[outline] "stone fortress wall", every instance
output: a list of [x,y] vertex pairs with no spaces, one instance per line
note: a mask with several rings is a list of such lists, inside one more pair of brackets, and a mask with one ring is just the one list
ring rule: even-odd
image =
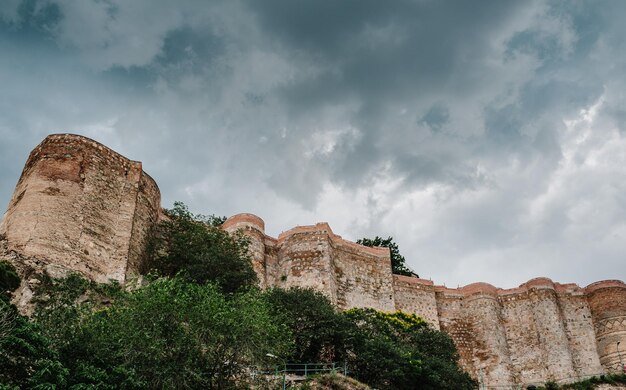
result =
[[[582,288],[574,284],[559,284],[545,278],[534,279],[514,289],[500,289],[485,283],[477,283],[456,289],[435,285],[432,281],[392,274],[389,252],[386,248],[368,248],[343,239],[334,233],[327,223],[296,227],[273,238],[265,234],[264,221],[253,214],[238,214],[228,219],[222,226],[228,232],[240,231],[250,239],[250,252],[261,287],[309,287],[324,293],[338,308],[370,307],[388,312],[398,310],[420,315],[435,328],[447,332],[456,344],[464,369],[490,386],[537,383],[553,380],[570,379],[615,370],[619,363],[618,342],[626,349],[626,285],[620,281],[601,281]],[[142,169],[141,163],[129,160],[95,141],[78,135],[58,134],[49,136],[31,152],[0,226],[0,256],[17,264],[34,259],[38,265],[52,265],[81,273],[93,280],[104,282],[112,279],[123,283],[140,272],[148,230],[162,218],[158,185]]]
[[626,284],[620,281],[602,281],[583,288],[573,284],[558,284],[546,278],[537,278],[512,289],[500,289],[486,283],[476,283],[455,289],[435,285],[432,281],[392,274],[389,250],[385,248],[369,248],[345,240],[333,233],[328,223],[296,227],[273,238],[265,235],[263,219],[251,214],[238,214],[226,220],[222,228],[230,232],[240,231],[250,238],[254,267],[263,287],[308,287],[324,293],[338,308],[370,307],[387,312],[398,310],[418,315],[428,321],[434,328],[443,330],[451,336],[460,354],[462,367],[476,378],[482,377],[488,386],[506,386],[512,384],[544,383],[549,380],[566,381],[616,370],[619,364],[617,345],[618,340],[626,347]]
[[105,146],[85,137],[68,134],[56,134],[49,136],[31,152],[0,226],[0,236],[5,238],[9,250],[72,270],[80,272],[92,279],[101,282],[106,282],[110,279],[124,282],[128,276],[138,274],[148,229],[157,220],[160,209],[160,192],[154,180],[143,171],[141,162],[129,160]]

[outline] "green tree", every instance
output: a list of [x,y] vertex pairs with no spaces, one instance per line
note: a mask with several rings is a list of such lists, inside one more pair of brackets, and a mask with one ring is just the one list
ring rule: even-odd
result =
[[392,269],[392,273],[407,276],[413,276],[420,277],[416,274],[406,265],[405,257],[400,254],[398,246],[394,241],[392,237],[388,237],[387,239],[377,236],[374,239],[364,238],[357,240],[357,243],[365,246],[374,247],[385,247],[390,249],[390,254]]
[[344,316],[340,314],[337,310],[324,295],[311,289],[293,288],[287,290],[279,288],[271,288],[264,293],[269,303],[272,314],[275,318],[290,329],[294,346],[293,352],[287,359],[291,362],[301,363],[312,362],[329,362],[344,361],[346,354],[350,324]]
[[250,366],[269,363],[267,353],[284,357],[289,348],[289,332],[273,319],[263,297],[255,290],[227,297],[213,284],[196,284],[178,277],[159,279],[104,308],[94,311],[84,304],[73,321],[69,321],[60,308],[55,311],[66,321],[65,330],[53,332],[63,362],[70,370],[68,385],[77,388],[153,388],[196,389],[247,388]]
[[212,216],[208,217],[192,214],[182,202],[176,202],[173,209],[168,210],[168,220],[162,222],[156,229],[148,246],[148,258],[145,264],[150,264],[157,273],[164,276],[174,276],[180,274],[187,280],[199,283],[213,282],[218,284],[224,292],[233,293],[256,285],[257,279],[248,254],[248,243],[244,235],[231,235],[217,227],[222,222],[222,218]]
[[39,327],[17,312],[16,307],[3,300],[0,300],[0,384],[10,388],[14,387],[23,389],[36,388],[55,388],[55,386],[64,387],[68,370],[59,362],[57,353],[51,345],[50,340],[43,335]]
[[456,390],[473,389],[476,384],[458,365],[458,355],[451,339],[444,333],[433,329],[419,317],[401,312],[385,313],[371,309],[352,309],[344,313],[354,326],[349,364],[356,378],[374,387],[384,389],[411,389],[418,388],[427,390],[444,389]]

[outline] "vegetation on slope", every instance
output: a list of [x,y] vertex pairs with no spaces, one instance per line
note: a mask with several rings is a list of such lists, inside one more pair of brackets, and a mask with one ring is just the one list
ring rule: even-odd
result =
[[[371,386],[382,389],[471,389],[475,384],[457,365],[458,356],[449,337],[431,328],[420,318],[403,313],[384,313],[369,309],[357,309],[339,313],[321,293],[303,289],[261,291],[254,287],[256,280],[247,252],[247,242],[241,237],[232,237],[217,229],[211,221],[191,214],[184,205],[177,203],[168,220],[157,229],[150,253],[156,265],[146,284],[128,292],[115,284],[99,285],[74,275],[62,280],[42,279],[37,292],[37,310],[32,319],[21,316],[5,299],[0,302],[0,388],[139,389],[154,388],[207,389],[270,388],[276,384],[274,375],[261,374],[266,368],[286,363],[345,362],[349,375]],[[0,271],[0,282],[6,275],[12,275],[12,267],[4,266]],[[8,290],[17,287],[16,280],[9,276]]]

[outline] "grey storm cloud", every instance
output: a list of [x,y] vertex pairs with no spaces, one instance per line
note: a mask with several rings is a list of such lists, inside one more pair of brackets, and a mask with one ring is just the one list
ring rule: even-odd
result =
[[161,186],[165,206],[182,199],[196,212],[226,214],[252,211],[265,219],[271,235],[295,225],[327,220],[339,234],[354,239],[367,235],[393,235],[410,263],[421,275],[452,285],[481,280],[510,287],[538,275],[584,284],[597,279],[626,277],[619,265],[626,250],[626,140],[625,56],[624,2],[506,1],[242,1],[131,1],[7,0],[0,7],[0,203],[6,204],[28,153],[48,132],[73,132],[87,135],[144,164]]

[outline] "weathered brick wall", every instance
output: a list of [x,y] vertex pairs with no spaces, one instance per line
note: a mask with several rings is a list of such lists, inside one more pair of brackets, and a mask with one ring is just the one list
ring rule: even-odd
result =
[[460,289],[464,296],[461,313],[457,314],[461,317],[465,317],[471,325],[473,340],[473,352],[472,361],[475,373],[481,371],[486,383],[492,386],[502,386],[513,382],[511,364],[505,330],[503,326],[502,310],[496,288],[485,283],[476,283]]
[[534,383],[541,382],[543,378],[549,378],[544,362],[544,349],[539,345],[540,331],[534,317],[534,302],[530,299],[528,290],[520,288],[519,290],[501,296],[503,323],[509,346],[511,365],[513,369],[513,379],[519,383]]
[[476,283],[456,290],[435,285],[439,321],[442,329],[453,338],[461,357],[461,365],[476,378],[482,377],[487,385],[496,386],[519,384],[543,383],[548,380],[571,381],[577,377],[604,372],[597,353],[590,309],[585,297],[585,290],[575,285],[562,285],[545,278],[537,278],[514,289],[503,290],[484,283]]
[[591,312],[585,294],[585,290],[575,285],[567,285],[567,290],[559,292],[559,302],[562,309],[562,314],[572,356],[572,362],[576,375],[582,377],[597,374],[604,371],[600,362],[598,352],[596,345],[595,335]]
[[464,296],[458,289],[451,289],[441,286],[435,286],[438,315],[441,330],[446,332],[453,340],[457,348],[460,358],[459,363],[464,370],[469,373],[476,379],[479,373],[477,367],[474,366],[474,350],[476,347],[473,326],[474,328],[474,317],[464,310]]
[[620,343],[619,350],[622,356],[623,362],[626,362],[624,351],[626,350],[626,284],[620,281],[613,280],[594,283],[586,287],[586,294],[591,311],[594,325],[598,351],[600,361],[603,367],[608,370],[618,370],[619,364],[618,342]]
[[294,287],[311,288],[324,294],[335,304],[337,304],[337,291],[334,274],[334,255],[330,237],[332,232],[327,224],[322,223],[312,226],[297,227],[279,235],[277,243],[277,253],[276,286],[286,288]]
[[0,227],[0,234],[5,235],[10,249],[30,257],[34,257],[84,274],[93,280],[104,282],[110,279],[124,281],[131,248],[133,221],[140,218],[136,213],[136,205],[143,173],[139,162],[129,160],[95,141],[77,135],[59,134],[49,136],[31,152]]
[[390,256],[388,248],[369,248],[345,241],[338,236],[334,236],[332,240],[333,253],[334,275],[337,292],[337,306],[343,309],[368,307],[388,312],[395,311],[395,304]]
[[440,328],[434,284],[432,281],[399,275],[393,275],[393,284],[396,309],[408,313],[412,313],[417,315],[424,319],[438,331]]

